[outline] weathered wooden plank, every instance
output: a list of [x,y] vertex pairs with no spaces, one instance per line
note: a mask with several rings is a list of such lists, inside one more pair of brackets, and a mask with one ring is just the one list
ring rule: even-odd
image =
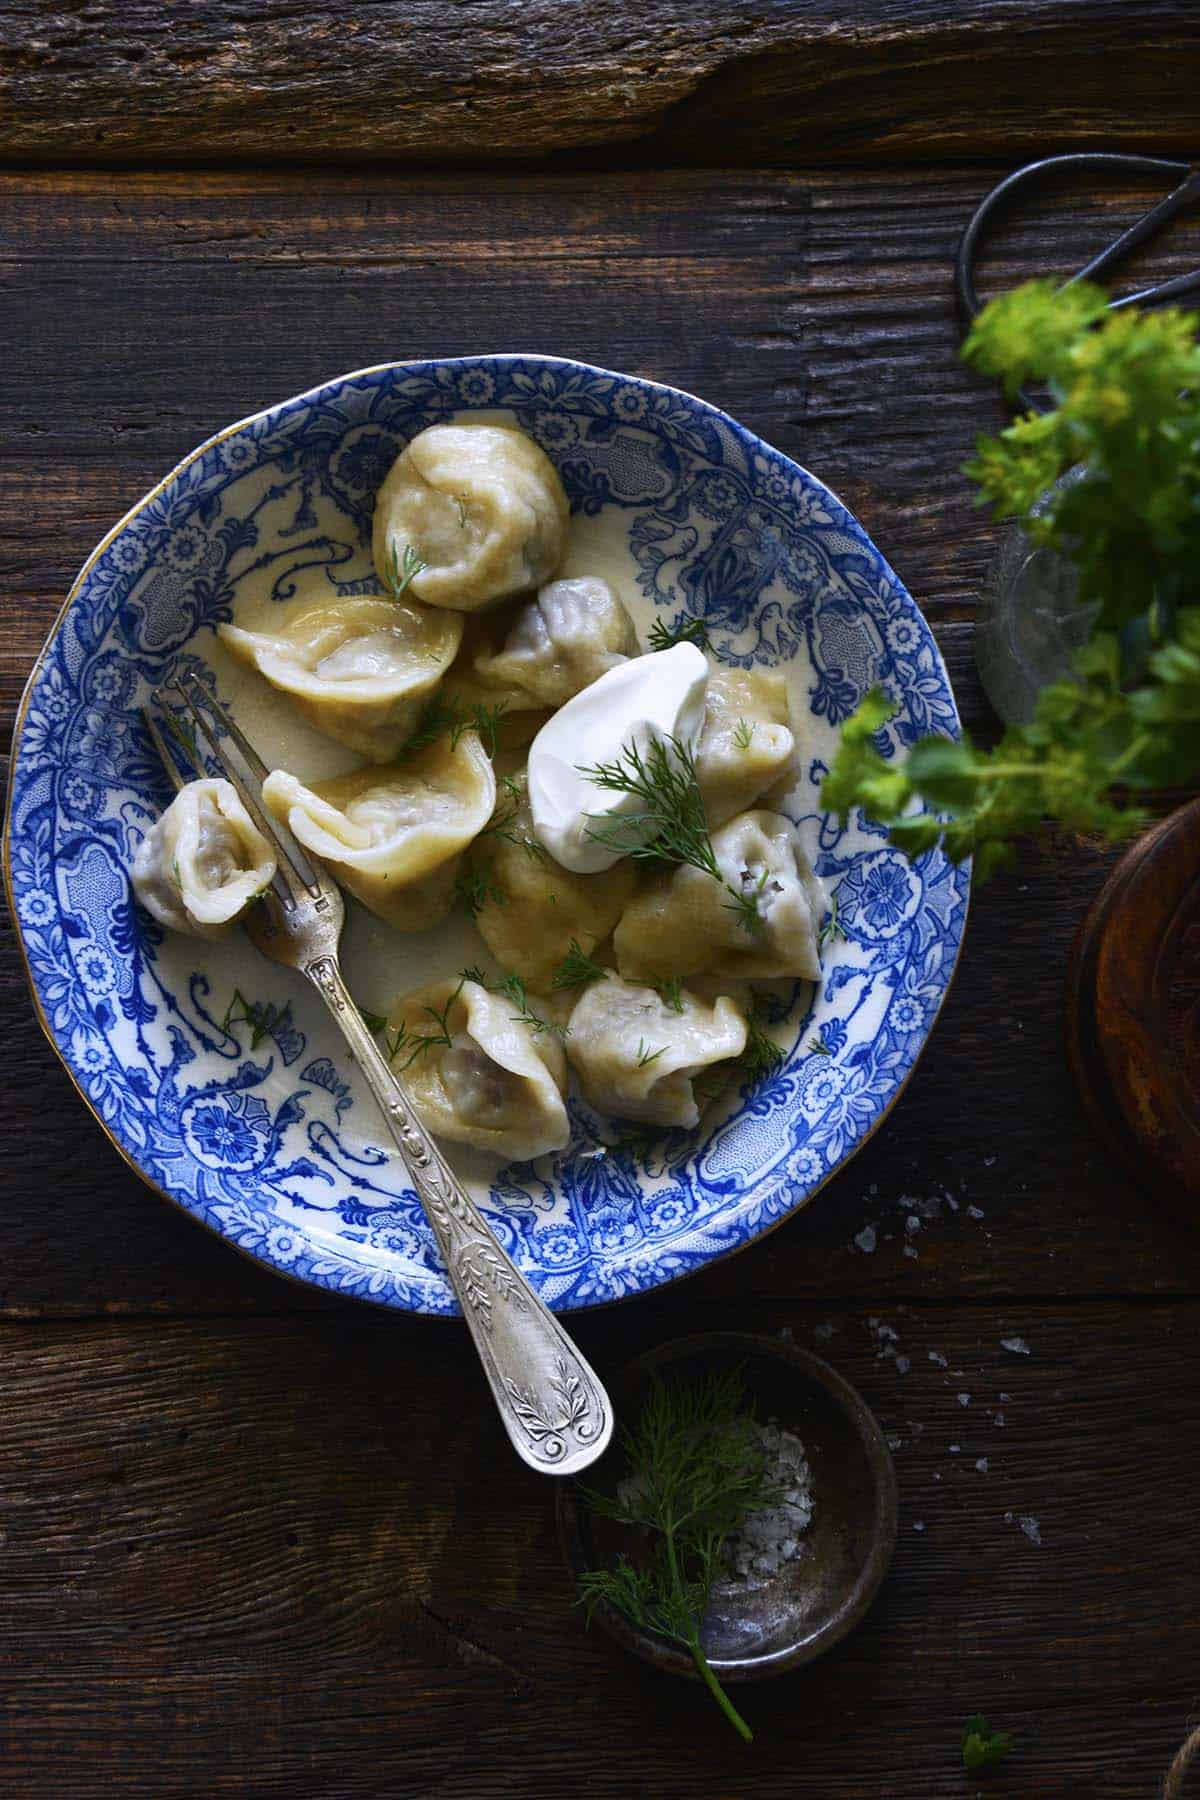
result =
[[[706,1792],[850,1800],[955,1800],[965,1791],[957,1744],[963,1716],[980,1709],[1017,1736],[1015,1759],[988,1792],[1131,1800],[1151,1792],[1192,1702],[1200,1632],[1200,1572],[1179,1550],[1192,1534],[1192,1478],[1200,1443],[1190,1378],[1200,1346],[1200,1306],[1163,1303],[1047,1307],[840,1308],[792,1303],[715,1308],[706,1324],[789,1331],[820,1349],[858,1384],[896,1441],[902,1519],[896,1561],[876,1609],[839,1654],[791,1677],[743,1691],[758,1736],[752,1763],[700,1692],[653,1675],[583,1628],[556,1551],[551,1484],[531,1478],[507,1452],[462,1338],[354,1314],[310,1320],[24,1327],[0,1330],[6,1378],[0,1473],[5,1629],[0,1649],[0,1725],[9,1791],[97,1796],[434,1794],[469,1800],[509,1794],[693,1795],[702,1753]],[[693,1304],[679,1300],[587,1322],[584,1343],[604,1371],[696,1318]],[[1029,1356],[1004,1351],[1003,1337],[1025,1340]]]
[[581,148],[705,162],[1014,154],[1055,144],[1145,147],[1147,122],[1160,146],[1193,144],[1196,15],[1182,0],[1127,7],[1118,0],[1007,0],[876,0],[851,12],[827,0],[764,9],[739,0],[665,0],[586,13],[536,0],[518,7],[492,0],[447,9],[431,0],[410,0],[401,12],[380,0],[346,11],[326,4],[298,10],[281,0],[172,8],[161,0],[100,0],[81,13],[44,0],[9,2],[0,11],[0,74],[8,94],[3,156],[64,162],[364,159],[418,160],[525,158]]
[[[652,373],[711,398],[815,469],[853,505],[935,621],[969,725],[985,731],[988,716],[973,673],[969,619],[992,536],[958,473],[976,429],[1000,420],[996,398],[959,366],[947,271],[957,231],[994,170],[889,173],[505,176],[482,193],[472,178],[339,173],[0,177],[0,259],[13,278],[0,296],[0,332],[22,347],[0,396],[0,433],[11,451],[0,475],[0,574],[7,603],[0,643],[0,714],[10,720],[27,670],[73,573],[97,536],[179,456],[227,420],[331,374],[390,355],[461,351],[504,340]],[[746,1255],[695,1279],[696,1303],[741,1294],[1035,1292],[1196,1290],[1197,1260],[1116,1171],[1094,1164],[1060,1051],[1058,998],[1068,942],[1108,860],[1069,846],[1040,851],[980,895],[959,980],[911,1089],[872,1145],[806,1214]],[[21,1313],[320,1308],[320,1299],[258,1271],[144,1191],[91,1125],[32,1019],[11,938],[0,971],[9,1029],[0,1045],[0,1076],[10,1097],[0,1192],[0,1307]],[[1065,187],[1040,219],[1008,231],[986,273],[997,283],[1046,266],[1074,267],[1136,210],[1137,189],[1082,201]],[[947,1190],[988,1215],[981,1223],[943,1205],[904,1258],[899,1199]],[[1145,266],[1167,274],[1196,261],[1195,230],[1181,232]],[[73,1153],[64,1161],[44,1119],[69,1117]],[[873,1222],[879,1246],[869,1262],[852,1240]],[[494,241],[500,253],[484,266],[477,247]]]

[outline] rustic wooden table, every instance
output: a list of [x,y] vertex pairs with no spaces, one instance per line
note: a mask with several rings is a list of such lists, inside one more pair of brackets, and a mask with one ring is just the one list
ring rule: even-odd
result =
[[[551,1490],[509,1454],[460,1330],[328,1301],[246,1263],[142,1188],[88,1118],[33,1019],[12,938],[5,944],[0,1257],[0,1727],[8,1796],[287,1796],[760,1796],[760,1800],[1151,1795],[1200,1689],[1196,1367],[1200,1343],[1200,1246],[1090,1144],[1063,1061],[1061,998],[1067,947],[1111,859],[1076,842],[1040,846],[978,894],[958,980],[919,1072],[884,1128],[809,1210],[745,1253],[657,1296],[577,1319],[580,1340],[602,1371],[668,1334],[724,1325],[790,1333],[830,1355],[894,1433],[903,1512],[895,1566],[865,1626],[822,1664],[744,1694],[759,1738],[744,1749],[699,1692],[649,1673],[582,1628],[556,1549]],[[0,246],[6,378],[0,391],[0,698],[7,718],[73,572],[100,533],[184,452],[225,422],[345,369],[397,357],[513,347],[563,353],[675,382],[720,404],[827,480],[856,511],[922,603],[949,660],[967,725],[990,729],[970,654],[975,597],[993,537],[958,471],[977,431],[999,423],[997,399],[958,364],[949,265],[963,219],[1001,171],[1066,146],[1194,153],[1200,45],[1193,6],[876,0],[861,8],[676,3],[580,12],[546,4],[211,5],[101,4],[74,9],[0,2],[5,111]],[[987,282],[1076,266],[1149,196],[1125,185],[1103,194],[1064,189],[998,240]],[[1017,1751],[986,1784],[963,1777],[958,1732],[974,1710],[1013,1732]],[[1141,266],[1172,273],[1200,262],[1194,222]]]

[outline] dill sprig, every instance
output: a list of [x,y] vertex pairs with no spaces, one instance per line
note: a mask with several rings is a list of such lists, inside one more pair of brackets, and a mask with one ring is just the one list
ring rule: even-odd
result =
[[251,1027],[250,1050],[255,1051],[266,1037],[277,1038],[279,1033],[290,1028],[293,1023],[290,1000],[281,1007],[269,1002],[249,1002],[236,987],[221,1024],[221,1030],[228,1035],[235,1024],[244,1023]]
[[571,938],[566,954],[554,970],[551,980],[551,987],[553,991],[583,987],[596,979],[601,979],[609,972],[583,951],[576,938]]
[[465,529],[467,524],[468,512],[467,500],[464,495],[460,494],[455,496],[458,515],[458,524],[460,529]]
[[393,601],[401,600],[415,578],[429,566],[412,544],[405,544],[401,555],[393,539],[390,548],[390,565],[386,581]]
[[829,914],[818,931],[818,946],[823,949],[827,942],[831,942],[839,938],[846,939],[847,935],[839,917],[839,905],[836,890],[831,897]]
[[498,906],[508,905],[508,897],[504,890],[491,881],[486,873],[471,861],[463,866],[456,878],[453,891],[462,902],[470,917],[474,920],[485,904],[490,902]]
[[690,747],[673,735],[652,738],[643,751],[636,742],[623,747],[616,759],[592,765],[579,765],[579,772],[600,789],[628,794],[641,802],[641,808],[613,816],[590,814],[587,835],[623,856],[692,867],[720,882],[730,897],[727,906],[751,935],[764,929],[757,902],[766,878],[766,870],[756,890],[748,892],[724,880],[710,836],[693,754]]
[[821,1034],[815,1034],[809,1040],[807,1048],[811,1054],[821,1057],[830,1057],[833,1053]]
[[666,1045],[653,1049],[648,1046],[643,1038],[639,1038],[636,1055],[636,1067],[643,1068],[649,1066],[665,1053]]
[[567,1028],[552,1020],[544,1018],[529,1006],[525,981],[515,974],[510,974],[490,985],[490,991],[502,994],[515,1006],[514,1022],[524,1023],[536,1036],[548,1030],[562,1040],[569,1034]]
[[660,617],[656,617],[647,633],[648,650],[653,653],[666,650],[681,642],[690,642],[703,650],[710,647],[707,629],[702,619],[680,614],[672,626]]
[[733,733],[733,742],[736,748],[743,751],[748,751],[752,746],[754,730],[754,726],[743,717],[739,717],[738,721]]
[[653,980],[649,983],[659,994],[666,1005],[677,1014],[682,1014],[684,1010],[682,991],[683,984],[681,976]]
[[636,1566],[622,1555],[612,1565],[586,1571],[579,1580],[580,1597],[589,1614],[605,1602],[638,1627],[656,1632],[685,1647],[720,1709],[747,1743],[754,1735],[718,1681],[700,1645],[703,1619],[728,1539],[741,1528],[748,1514],[779,1499],[767,1476],[766,1457],[738,1371],[726,1371],[689,1383],[652,1378],[636,1422],[620,1435],[629,1470],[615,1496],[584,1487],[584,1498],[595,1514],[652,1534],[648,1561]]
[[448,1023],[450,1011],[457,1000],[468,977],[464,972],[441,1008],[426,1005],[421,1008],[421,1014],[433,1022],[434,1030],[421,1032],[409,1029],[407,1017],[402,1018],[396,1030],[385,1030],[383,1034],[385,1049],[389,1063],[399,1073],[403,1073],[422,1055],[439,1046],[450,1048],[452,1044]]
[[455,750],[464,732],[474,730],[479,736],[488,755],[493,758],[496,753],[498,728],[508,702],[504,697],[491,707],[481,702],[466,703],[454,697],[435,696],[422,711],[413,732],[398,751],[397,760],[401,760],[445,736],[449,738],[451,750]]
[[541,842],[515,824],[523,806],[524,791],[520,782],[510,776],[502,778],[500,785],[505,795],[505,802],[499,806],[488,824],[479,834],[481,838],[492,837],[521,849],[532,862],[547,863],[548,855]]
[[993,1732],[986,1718],[982,1715],[972,1715],[964,1723],[962,1735],[962,1756],[964,1769],[971,1771],[999,1764],[1008,1754],[1012,1746],[1011,1734],[1004,1732]]

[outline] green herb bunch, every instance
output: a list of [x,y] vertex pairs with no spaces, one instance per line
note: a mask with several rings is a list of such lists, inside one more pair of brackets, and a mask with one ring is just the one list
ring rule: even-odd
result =
[[[1000,378],[1010,396],[1031,380],[1045,384],[1053,404],[1048,412],[1024,414],[997,437],[982,438],[967,471],[998,518],[1017,518],[1032,542],[1052,548],[1078,568],[1078,602],[1095,610],[1095,629],[1077,659],[1074,676],[1043,688],[1030,724],[1010,727],[990,752],[963,739],[922,738],[902,763],[883,757],[884,729],[895,708],[881,688],[872,691],[843,729],[842,744],[823,786],[823,803],[844,819],[855,805],[887,828],[894,843],[914,857],[940,843],[954,862],[975,854],[981,877],[1011,857],[1013,841],[1050,817],[1068,829],[1119,840],[1145,824],[1136,791],[1195,782],[1200,773],[1200,353],[1197,315],[1174,310],[1108,312],[1102,290],[1081,282],[1057,290],[1050,282],[1031,282],[987,305],[964,345],[964,356],[977,370]],[[919,800],[934,812],[915,815]]]
[[753,1734],[719,1683],[701,1648],[702,1623],[727,1540],[741,1528],[748,1514],[780,1498],[766,1477],[766,1457],[737,1372],[712,1373],[694,1384],[653,1378],[635,1424],[621,1434],[629,1471],[615,1496],[592,1489],[583,1490],[592,1512],[647,1533],[646,1559],[637,1563],[622,1555],[612,1565],[587,1571],[580,1578],[580,1595],[589,1613],[605,1602],[637,1627],[654,1631],[685,1648],[723,1713],[747,1742]]

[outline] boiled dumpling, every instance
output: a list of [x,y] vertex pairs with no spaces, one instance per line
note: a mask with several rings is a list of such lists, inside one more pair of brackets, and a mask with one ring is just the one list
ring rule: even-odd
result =
[[475,922],[497,961],[537,989],[548,989],[554,972],[575,940],[586,955],[609,934],[632,896],[635,879],[633,865],[625,860],[604,873],[580,876],[567,871],[549,856],[535,836],[524,777],[511,777],[503,784],[492,821],[471,848],[471,864],[481,878]]
[[304,847],[330,868],[336,878],[368,908],[400,931],[423,930],[439,922],[450,908],[463,849],[488,821],[496,797],[492,766],[476,732],[463,731],[454,744],[446,736],[389,768],[368,767],[306,787],[290,774],[275,770],[263,784],[264,803]]
[[389,599],[361,597],[336,599],[302,599],[283,608],[265,631],[249,631],[227,623],[218,626],[218,635],[230,651],[290,697],[299,711],[326,735],[376,761],[389,762],[412,733],[422,710],[459,649],[463,620],[456,613]]
[[470,612],[549,580],[562,558],[569,508],[561,481],[545,453],[524,432],[508,427],[479,424],[431,426],[413,439],[392,466],[377,495],[373,531],[373,555],[378,576],[388,586],[407,577],[410,592],[424,603]]
[[402,998],[393,1009],[388,1025],[400,1038],[394,1062],[423,1124],[436,1136],[486,1149],[508,1160],[527,1160],[566,1147],[570,1133],[565,1105],[566,1069],[563,1047],[551,1028],[535,1029],[528,1012],[520,1012],[509,996],[493,993],[474,980],[440,982]]
[[496,718],[496,743],[500,749],[520,749],[530,742],[548,716],[547,710],[526,690],[510,682],[485,681],[476,670],[479,662],[498,653],[510,616],[510,609],[502,608],[500,614],[488,613],[465,617],[460,651],[445,680],[441,692],[447,703],[468,712],[475,707],[480,707]]
[[[800,977],[816,980],[820,972],[817,931],[826,909],[825,891],[798,843],[795,825],[782,814],[757,809],[738,815],[711,835],[722,881],[688,865],[652,878],[625,911],[613,935],[618,966],[624,976],[659,978],[703,973],[733,979]],[[728,889],[751,900],[758,928],[747,928]]]
[[593,983],[584,992],[570,1016],[566,1053],[580,1078],[585,1096],[599,1113],[664,1126],[694,1126],[700,1115],[693,1088],[694,1078],[707,1066],[739,1056],[747,1042],[747,1022],[732,998],[720,997],[711,1006],[682,989],[678,1011],[652,988],[634,985],[614,975]]
[[499,653],[475,657],[475,672],[487,685],[512,686],[529,694],[536,705],[557,708],[607,671],[638,651],[633,619],[606,582],[595,577],[560,579],[546,586],[520,610]]
[[726,668],[714,670],[707,683],[705,716],[696,752],[696,771],[710,830],[752,805],[786,772],[795,751],[795,738],[789,726],[789,707],[786,683],[782,675],[767,671]]
[[277,869],[273,848],[255,824],[232,785],[224,779],[204,778],[191,781],[180,791],[137,848],[132,869],[133,886],[140,901],[158,922],[172,929],[206,938],[222,937],[251,902],[272,880]]

